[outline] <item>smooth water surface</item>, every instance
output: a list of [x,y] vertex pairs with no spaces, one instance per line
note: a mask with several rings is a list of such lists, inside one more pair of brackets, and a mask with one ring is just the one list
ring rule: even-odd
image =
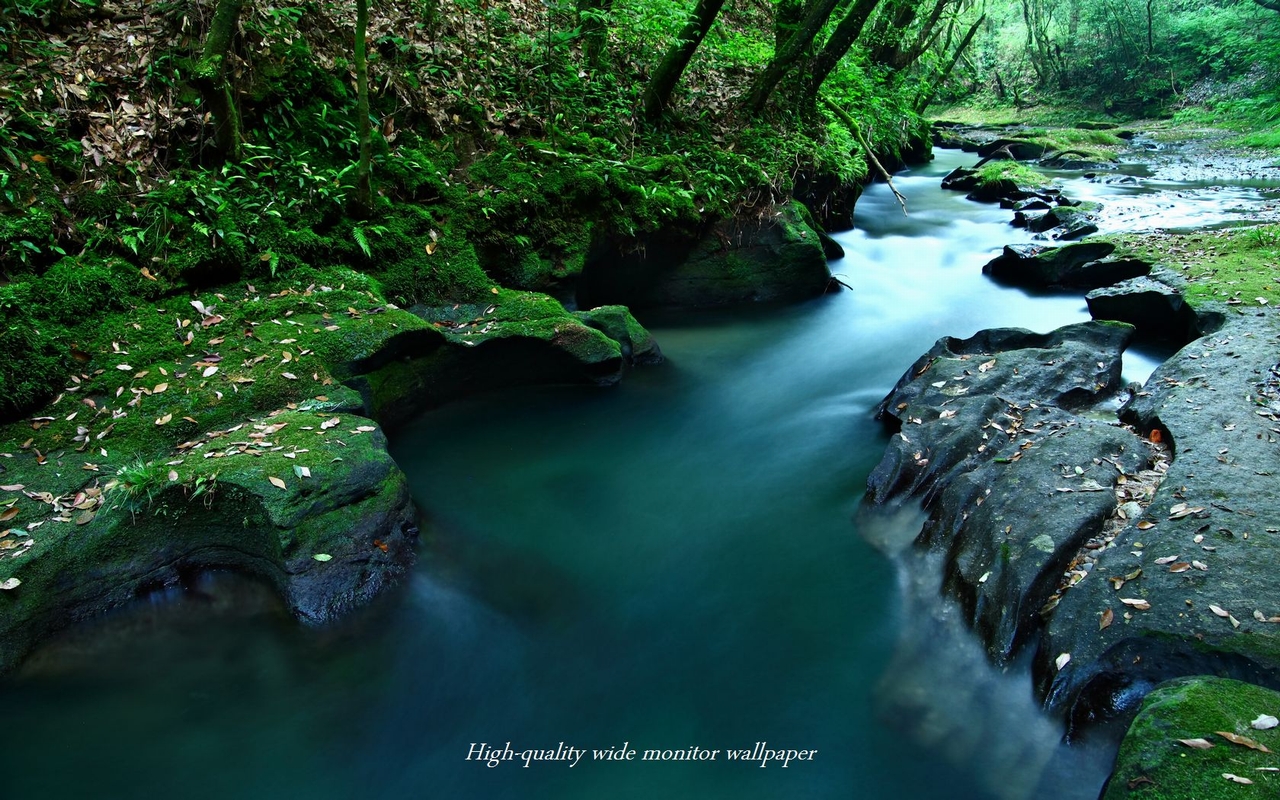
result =
[[[979,268],[1006,243],[1025,240],[1004,211],[938,189],[940,176],[973,157],[942,152],[936,162],[895,178],[912,211],[904,218],[883,185],[872,186],[857,206],[858,230],[837,236],[850,254],[832,269],[856,289],[787,309],[649,319],[669,362],[634,370],[617,389],[543,388],[494,393],[427,414],[392,442],[427,519],[419,566],[404,587],[339,629],[316,633],[297,628],[264,591],[242,580],[221,577],[83,627],[45,648],[0,689],[9,742],[21,753],[4,779],[4,797],[613,798],[1014,798],[1030,796],[1055,768],[1057,731],[1034,710],[1027,679],[993,674],[937,595],[936,586],[869,544],[852,523],[866,478],[887,441],[871,410],[916,357],[942,335],[966,336],[986,326],[1017,325],[1043,331],[1088,317],[1080,297],[1034,297],[989,283]],[[466,758],[473,742],[514,749],[635,747],[637,761],[485,765]],[[642,762],[644,749],[752,747],[818,750],[813,760],[765,767],[728,761]],[[1102,772],[1087,767],[1080,796],[1096,791]],[[909,530],[867,532],[872,539],[909,539]]]

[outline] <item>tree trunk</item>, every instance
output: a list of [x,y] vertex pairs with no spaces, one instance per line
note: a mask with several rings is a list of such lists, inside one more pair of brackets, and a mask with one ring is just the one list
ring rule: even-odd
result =
[[897,48],[889,57],[888,66],[895,71],[902,71],[914,64],[924,52],[933,42],[937,31],[937,27],[950,0],[936,0],[934,7],[911,46],[906,49]]
[[887,66],[891,57],[896,53],[907,30],[914,22],[919,10],[918,0],[904,0],[889,20],[883,40],[878,43],[872,52],[870,58],[871,63],[883,66]]
[[757,77],[745,95],[743,101],[743,107],[750,115],[757,115],[764,107],[779,82],[808,49],[837,4],[839,0],[812,0],[806,15],[784,47],[776,53],[774,58]]
[[196,64],[193,75],[193,83],[200,92],[204,102],[211,111],[215,124],[214,145],[224,160],[234,162],[241,159],[242,130],[233,88],[227,76],[227,63],[244,0],[218,0],[204,45],[200,61]]
[[982,15],[972,24],[961,41],[943,70],[940,71],[936,80],[930,82],[928,91],[918,99],[915,110],[918,114],[923,112],[932,101],[938,91],[949,78],[955,67],[971,43],[976,33],[985,20],[985,15]]
[[806,107],[812,106],[824,82],[861,34],[866,22],[879,4],[881,0],[857,0],[841,20],[811,64],[805,94]]
[[672,93],[693,55],[714,22],[725,0],[699,0],[690,19],[678,36],[676,41],[667,52],[650,81],[643,98],[645,118],[652,123],[658,121],[669,102]]
[[368,0],[356,0],[356,22],[354,54],[357,88],[357,131],[359,146],[359,155],[355,175],[355,195],[351,203],[351,213],[358,218],[368,217],[372,210],[372,127],[370,121],[370,108],[366,46],[365,41],[368,22]]

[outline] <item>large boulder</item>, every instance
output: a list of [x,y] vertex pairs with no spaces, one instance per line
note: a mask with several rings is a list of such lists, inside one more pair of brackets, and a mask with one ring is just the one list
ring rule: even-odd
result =
[[922,501],[927,518],[917,542],[946,551],[944,589],[958,600],[990,655],[998,661],[1010,658],[1039,629],[1040,611],[1058,591],[1064,572],[1082,546],[1097,533],[1116,506],[1115,485],[1124,471],[1139,469],[1147,458],[1142,442],[1128,430],[1073,413],[1092,407],[1121,388],[1120,357],[1133,332],[1129,327],[1082,322],[1044,335],[1017,329],[987,330],[965,340],[943,338],[912,366],[878,408],[878,416],[896,430],[881,461],[869,477],[866,503],[870,508],[893,509]]
[[368,419],[319,408],[313,411],[284,411],[184,442],[168,454],[127,467],[110,480],[58,495],[30,490],[16,498],[20,516],[27,519],[54,514],[36,530],[9,529],[0,538],[0,614],[0,669],[11,667],[39,639],[54,630],[205,570],[230,569],[257,576],[274,586],[300,620],[324,623],[367,601],[404,572],[414,559],[415,512],[404,476],[386,452],[382,431]]
[[1206,334],[1222,322],[1220,316],[1209,314],[1203,318],[1186,302],[1182,292],[1186,282],[1179,274],[1157,266],[1148,276],[1135,277],[1089,292],[1085,298],[1093,319],[1121,321],[1136,326],[1140,336],[1176,342],[1182,344]]
[[983,272],[1006,284],[1035,288],[1078,288],[1092,289],[1117,283],[1123,280],[1147,274],[1152,267],[1149,263],[1134,259],[1107,259],[1116,249],[1110,242],[1085,242],[1056,246],[1035,244],[1007,245],[1001,254],[983,267]]
[[829,289],[830,278],[822,243],[803,205],[795,201],[746,215],[719,221],[697,231],[670,230],[627,244],[615,242],[588,261],[577,291],[580,306],[623,304],[633,308],[687,308],[724,306],[758,302],[791,302],[819,295]]
[[[1280,727],[1266,728],[1265,722],[1255,725],[1262,716],[1280,717],[1280,693],[1248,683],[1209,676],[1197,676],[1164,682],[1147,696],[1123,740],[1102,800],[1141,800],[1145,798],[1198,798],[1216,800],[1245,796],[1280,797],[1280,783],[1274,752],[1280,749]],[[1242,737],[1262,748],[1234,742],[1223,734]]]
[[1046,629],[1033,665],[1033,674],[1047,703],[1078,727],[1133,713],[1139,700],[1156,683],[1183,675],[1212,674],[1280,688],[1280,579],[1274,566],[1280,562],[1280,497],[1274,487],[1280,464],[1280,326],[1271,314],[1262,318],[1236,317],[1218,332],[1189,344],[1157,369],[1123,414],[1140,432],[1152,432],[1171,449],[1173,457],[1159,488],[1142,490],[1137,507],[1108,547],[1099,551],[1089,576],[1064,595]]

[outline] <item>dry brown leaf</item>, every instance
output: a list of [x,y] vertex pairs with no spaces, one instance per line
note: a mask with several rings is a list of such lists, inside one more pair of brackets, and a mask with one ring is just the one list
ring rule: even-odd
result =
[[278,477],[273,476],[269,476],[268,479],[271,484],[281,489],[286,489],[287,487],[285,481]]
[[1107,628],[1114,622],[1114,613],[1112,609],[1108,608],[1102,612],[1099,624],[1099,631]]
[[337,426],[337,425],[341,424],[341,418],[335,417],[321,423],[319,427],[323,430],[327,430]]
[[170,422],[172,418],[172,414],[170,413],[162,416],[155,420],[155,425],[160,426],[165,425]]
[[0,583],[0,590],[5,591],[10,591],[18,587],[21,583],[20,579],[16,578],[10,578]]
[[79,526],[87,524],[93,520],[95,516],[95,512],[91,510],[84,510],[75,520],[75,524]]
[[1253,785],[1253,780],[1246,778],[1230,773],[1223,773],[1222,777],[1235,783],[1246,785]]
[[156,385],[152,390],[153,394],[163,393],[167,390],[168,384],[164,382]]
[[1169,556],[1158,558],[1155,561],[1156,564],[1162,565],[1171,563],[1177,560],[1178,555]]
[[1192,568],[1188,562],[1179,562],[1171,565],[1170,570],[1171,573],[1178,573],[1185,572]]
[[1139,530],[1145,531],[1150,529],[1156,527],[1155,523],[1146,520],[1138,522],[1136,526]]
[[1216,615],[1223,618],[1227,618],[1231,616],[1229,612],[1222,608],[1211,603],[1209,606],[1210,611]]
[[15,506],[9,508],[2,513],[0,513],[0,523],[7,522],[15,518],[19,514],[19,509]]
[[1179,739],[1178,742],[1188,747],[1195,749],[1211,749],[1214,745],[1208,740],[1204,738],[1192,738],[1190,739]]
[[1133,598],[1120,598],[1122,603],[1138,610],[1148,610],[1151,608],[1151,604],[1145,599]]
[[218,367],[216,365],[205,368],[201,376],[207,378],[213,375],[218,371]]
[[1261,752],[1268,753],[1272,752],[1266,746],[1254,740],[1231,732],[1217,731],[1215,733],[1233,743],[1239,745]]
[[9,484],[7,485],[0,485],[0,490],[12,492],[24,490],[25,484]]

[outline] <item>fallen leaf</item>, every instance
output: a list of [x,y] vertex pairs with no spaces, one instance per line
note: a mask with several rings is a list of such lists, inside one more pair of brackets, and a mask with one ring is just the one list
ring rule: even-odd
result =
[[162,382],[162,383],[156,385],[152,390],[153,394],[162,393],[166,391],[168,387],[167,383]]
[[1137,523],[1136,527],[1140,530],[1145,531],[1155,527],[1155,523],[1145,520]]
[[1254,720],[1250,723],[1252,728],[1256,730],[1268,730],[1276,727],[1280,725],[1280,721],[1277,717],[1265,714],[1261,714]]
[[1238,784],[1249,785],[1253,785],[1253,780],[1246,778],[1230,773],[1223,773],[1222,777]]
[[285,379],[292,380],[297,380],[297,376],[289,372],[282,372],[281,374]]
[[1225,618],[1229,617],[1230,613],[1224,609],[1214,604],[1210,604],[1209,608],[1211,612],[1220,617]]
[[132,371],[133,367],[127,364],[119,364],[116,368],[122,371]]
[[12,492],[24,490],[25,484],[9,484],[7,485],[0,485],[0,490]]
[[1233,743],[1239,745],[1261,752],[1268,753],[1272,752],[1266,746],[1249,738],[1231,732],[1221,731],[1216,731],[1215,733]]
[[321,423],[319,427],[323,430],[327,430],[337,426],[337,425],[341,424],[341,418],[335,417]]
[[321,553],[313,555],[313,559],[320,562],[329,562],[333,557],[329,554],[324,553]]
[[179,475],[176,470],[170,470],[168,474],[168,480],[171,482],[175,482],[179,480]]
[[217,365],[208,367],[203,371],[202,376],[206,378],[212,376],[218,371]]
[[1155,561],[1156,564],[1162,565],[1171,563],[1177,560],[1178,555],[1169,556],[1158,558]]
[[386,543],[379,539],[373,539],[373,545],[385,553],[390,549]]
[[1151,608],[1151,604],[1145,599],[1133,598],[1120,598],[1122,603],[1139,610],[1148,610]]
[[87,524],[93,520],[95,516],[95,512],[91,510],[86,510],[75,519],[75,524],[79,526]]
[[295,466],[294,471],[297,476],[301,478],[311,478],[311,473],[308,467],[302,466]]
[[1180,562],[1170,565],[1170,573],[1178,573],[1185,572],[1191,569],[1191,564],[1187,562]]
[[988,371],[996,366],[996,359],[992,359],[979,365],[978,369],[980,373],[984,373]]
[[1112,609],[1108,608],[1102,612],[1099,624],[1099,630],[1105,629],[1113,623],[1114,617],[1114,613]]
[[355,430],[358,432],[372,432],[377,430],[377,428],[373,426],[358,426]]
[[1178,742],[1188,747],[1195,749],[1211,749],[1214,745],[1208,740],[1204,738],[1192,738],[1190,739],[1179,739]]
[[1070,662],[1071,658],[1071,654],[1063,652],[1055,660],[1056,669],[1060,670]]
[[165,425],[170,422],[172,418],[172,413],[166,414],[155,420],[155,425],[160,426]]
[[10,508],[9,508],[2,513],[0,513],[0,523],[8,522],[16,517],[19,513],[19,509],[15,506]]
[[10,578],[0,583],[0,590],[7,591],[11,591],[21,585],[21,581],[16,578]]
[[286,489],[287,487],[285,482],[281,479],[277,477],[273,476],[269,476],[268,479],[270,483],[277,487],[281,489]]

